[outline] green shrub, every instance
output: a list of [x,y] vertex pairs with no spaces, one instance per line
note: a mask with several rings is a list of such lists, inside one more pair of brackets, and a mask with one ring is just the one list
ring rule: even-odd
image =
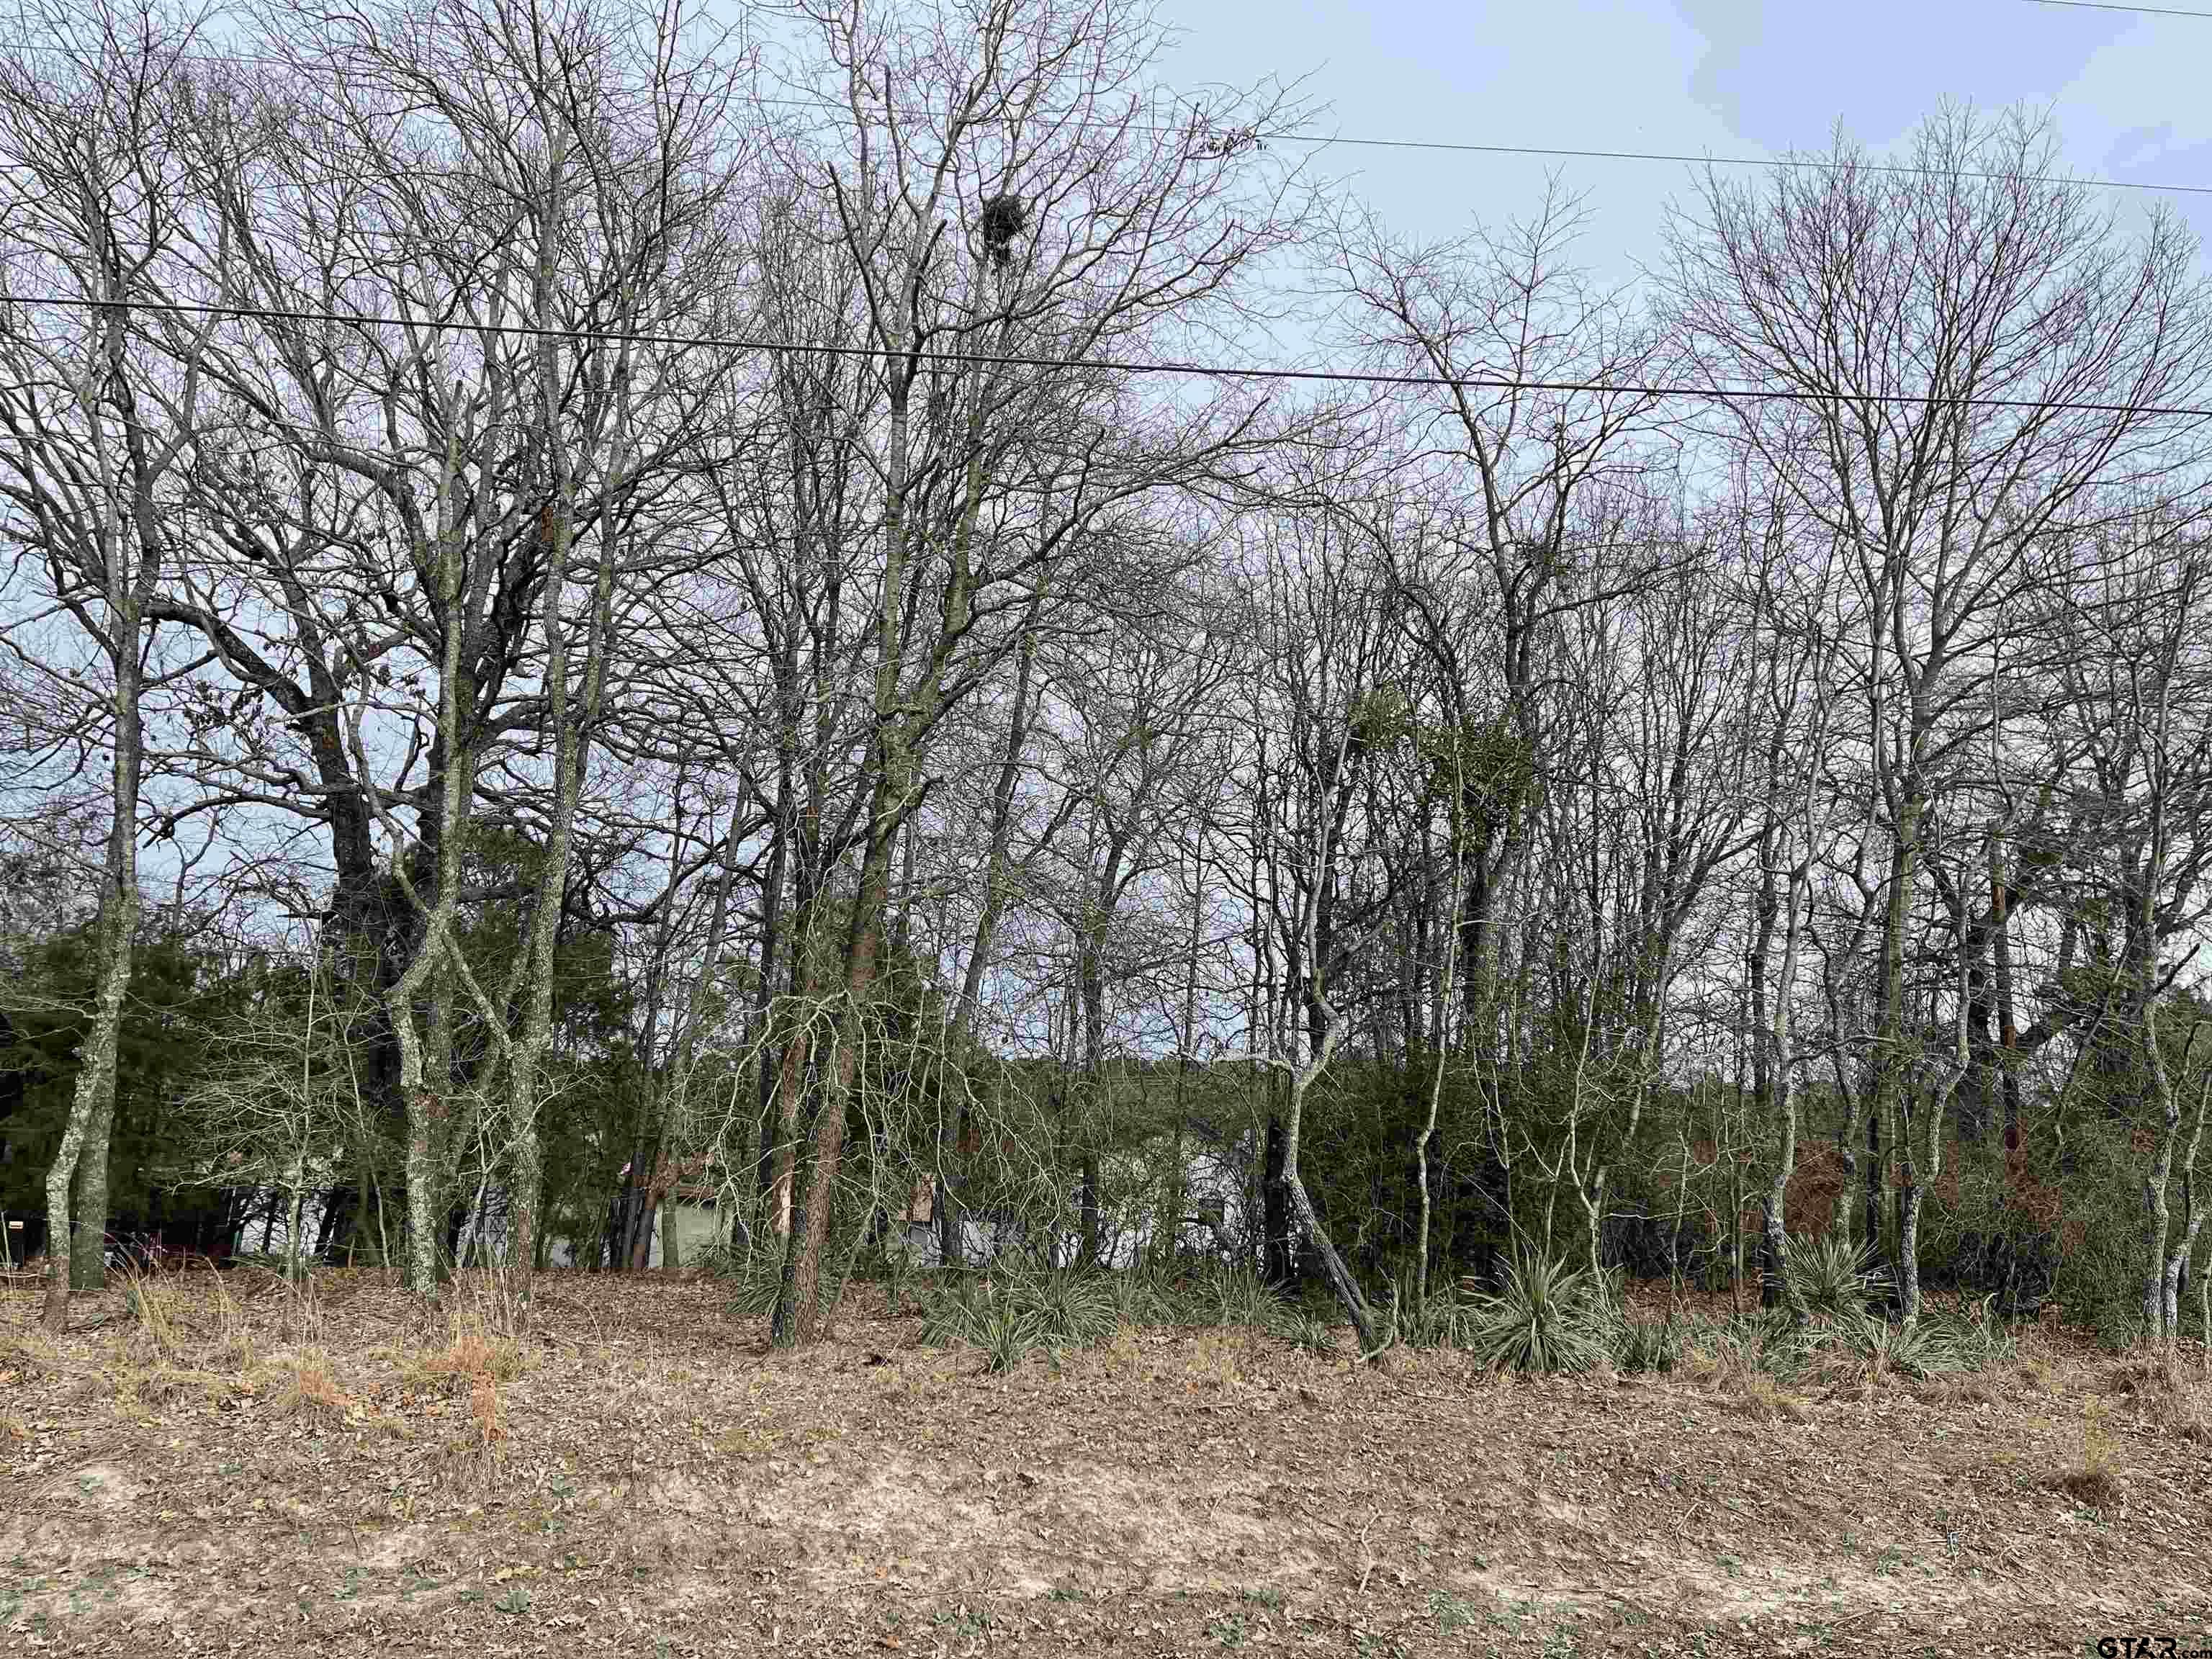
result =
[[697,1249],[688,1257],[689,1264],[703,1278],[713,1280],[726,1280],[738,1277],[743,1272],[750,1253],[729,1242],[719,1239]]
[[1863,1313],[1868,1304],[1871,1281],[1869,1253],[1832,1234],[1814,1237],[1798,1236],[1791,1240],[1788,1250],[1788,1271],[1793,1289],[1807,1312],[1816,1316],[1851,1317]]
[[977,1344],[985,1352],[988,1369],[994,1374],[1006,1374],[1018,1366],[1036,1347],[1051,1346],[1041,1319],[1034,1310],[1002,1304],[994,1307],[982,1317]]
[[1889,1370],[1921,1378],[1966,1370],[1953,1334],[1923,1322],[1893,1323],[1885,1319],[1869,1318],[1863,1325],[1857,1345],[1869,1363],[1880,1370]]
[[925,1310],[919,1340],[925,1346],[945,1347],[981,1344],[991,1308],[990,1298],[982,1281],[963,1275],[939,1287],[933,1294],[922,1298]]
[[2095,1332],[2102,1343],[2117,1352],[2133,1346],[2142,1334],[2142,1267],[2139,1258],[2143,1218],[2142,1159],[2129,1143],[2125,1124],[2091,1121],[2069,1129],[2063,1161],[2044,1155],[2038,1162],[2057,1166],[2033,1171],[2064,1196],[2064,1213],[2055,1227],[2058,1250],[2053,1291],[2069,1320]]
[[1275,1292],[1256,1272],[1246,1266],[1240,1265],[1218,1270],[1206,1281],[1196,1299],[1196,1311],[1204,1323],[1262,1329],[1272,1328],[1282,1312],[1282,1303]]
[[725,1258],[719,1278],[728,1287],[728,1311],[744,1316],[763,1316],[773,1311],[781,1290],[782,1261],[775,1252],[759,1252],[740,1258]]
[[1486,1368],[1547,1374],[1584,1371],[1610,1358],[1618,1320],[1601,1281],[1558,1259],[1519,1255],[1509,1260],[1498,1292],[1474,1297],[1462,1315],[1463,1346]]
[[1619,1328],[1613,1361],[1620,1370],[1626,1374],[1672,1373],[1680,1356],[1681,1340],[1674,1319],[1659,1322],[1624,1320]]
[[1837,1341],[1838,1331],[1856,1329],[1856,1316],[1839,1321],[1822,1316],[1802,1322],[1785,1310],[1771,1310],[1737,1315],[1717,1320],[1695,1316],[1680,1322],[1678,1336],[1680,1353],[1698,1355],[1706,1368],[1725,1375],[1746,1376],[1756,1373],[1783,1382],[1796,1380]]
[[1098,1272],[1063,1271],[1016,1281],[1008,1290],[1010,1304],[1030,1316],[1043,1345],[1059,1347],[1089,1347],[1111,1340],[1121,1325],[1121,1307],[1115,1285]]
[[1133,1328],[1171,1322],[1175,1313],[1170,1291],[1152,1274],[1139,1268],[1113,1274],[1111,1287],[1118,1323]]
[[1336,1330],[1326,1321],[1298,1311],[1289,1311],[1282,1316],[1274,1328],[1276,1334],[1297,1348],[1320,1355],[1334,1354],[1336,1348]]
[[1110,1340],[1121,1326],[1121,1304],[1115,1285],[1104,1274],[1084,1270],[1012,1274],[1000,1267],[988,1278],[963,1275],[917,1299],[923,1308],[921,1342],[932,1346],[973,1346],[985,1350],[995,1370],[1003,1370],[1035,1348],[1089,1347]]
[[2010,1328],[1995,1314],[1995,1296],[1990,1294],[1976,1302],[1954,1307],[1925,1304],[1917,1326],[1923,1343],[1942,1370],[1975,1372],[2011,1360],[2018,1347]]
[[1469,1305],[1461,1292],[1450,1284],[1432,1285],[1425,1298],[1419,1294],[1414,1272],[1410,1268],[1401,1273],[1391,1288],[1391,1304],[1384,1334],[1389,1340],[1414,1349],[1458,1346]]

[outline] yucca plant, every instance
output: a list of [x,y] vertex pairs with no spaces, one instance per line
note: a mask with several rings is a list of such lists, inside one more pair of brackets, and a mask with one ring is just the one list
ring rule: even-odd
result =
[[1118,1324],[1134,1327],[1170,1322],[1174,1316],[1170,1297],[1161,1283],[1151,1273],[1138,1268],[1114,1274],[1110,1283]]
[[1601,1285],[1585,1269],[1570,1267],[1564,1260],[1518,1254],[1508,1262],[1499,1291],[1475,1297],[1462,1314],[1463,1346],[1485,1368],[1547,1374],[1588,1370],[1609,1358],[1617,1318]]
[[1114,1286],[1097,1273],[1058,1271],[1018,1284],[1009,1299],[1012,1304],[1030,1316],[1044,1344],[1055,1346],[1090,1347],[1111,1340],[1121,1324],[1120,1307]]
[[1326,1321],[1304,1313],[1291,1310],[1284,1312],[1274,1326],[1276,1334],[1294,1347],[1319,1355],[1334,1354],[1336,1347],[1336,1329]]
[[728,1286],[728,1310],[733,1314],[748,1316],[765,1316],[773,1310],[781,1291],[782,1264],[775,1252],[757,1253],[729,1262],[726,1281]]
[[1995,1296],[1986,1296],[1977,1302],[1953,1307],[1930,1306],[1923,1310],[1919,1323],[1927,1334],[1956,1364],[1951,1368],[1975,1372],[2012,1359],[2018,1346],[2008,1327],[1995,1313]]
[[1856,1345],[1876,1371],[1889,1370],[1921,1378],[1979,1370],[2010,1357],[2016,1347],[2009,1332],[1993,1316],[1991,1297],[1960,1309],[1927,1306],[1915,1321],[1895,1324],[1872,1316],[1863,1322]]
[[1617,1368],[1625,1374],[1672,1373],[1681,1353],[1680,1337],[1672,1317],[1660,1322],[1625,1320],[1620,1328],[1613,1357]]
[[1871,1284],[1869,1252],[1832,1234],[1812,1237],[1800,1236],[1791,1241],[1788,1254],[1788,1273],[1797,1299],[1808,1315],[1852,1319],[1866,1311]]
[[1973,1369],[1955,1328],[1939,1320],[1923,1319],[1894,1324],[1880,1318],[1867,1319],[1858,1342],[1861,1351],[1875,1372],[1897,1371],[1919,1379]]
[[1272,1327],[1281,1312],[1281,1302],[1273,1289],[1252,1268],[1237,1266],[1224,1272],[1213,1281],[1210,1300],[1211,1323],[1266,1329]]
[[985,1352],[988,1369],[994,1374],[1004,1374],[1015,1369],[1037,1347],[1049,1346],[1039,1316],[1032,1310],[1011,1305],[1011,1300],[991,1308],[981,1319],[975,1344]]
[[1397,1343],[1413,1348],[1452,1347],[1458,1344],[1468,1304],[1454,1285],[1431,1286],[1425,1297],[1419,1293],[1416,1274],[1410,1269],[1401,1273],[1392,1285],[1389,1331]]
[[946,1347],[981,1343],[992,1299],[981,1280],[962,1278],[927,1298],[919,1339],[925,1346]]

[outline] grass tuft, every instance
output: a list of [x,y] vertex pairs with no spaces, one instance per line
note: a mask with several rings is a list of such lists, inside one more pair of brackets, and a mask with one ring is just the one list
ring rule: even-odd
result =
[[2087,1410],[2081,1452],[2079,1458],[2051,1477],[2047,1484],[2089,1508],[2101,1511],[2118,1506],[2124,1489],[2117,1468],[2101,1401],[2092,1401]]
[[283,1365],[279,1390],[270,1398],[270,1409],[276,1416],[301,1416],[329,1422],[339,1422],[358,1410],[357,1403],[340,1385],[327,1353],[319,1348],[307,1348],[289,1357]]

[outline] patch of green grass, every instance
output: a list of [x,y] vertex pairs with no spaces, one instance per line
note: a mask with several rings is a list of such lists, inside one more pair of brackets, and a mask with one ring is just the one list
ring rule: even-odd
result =
[[1432,1591],[1428,1599],[1430,1616],[1441,1630],[1449,1632],[1470,1627],[1479,1622],[1477,1613],[1472,1604],[1449,1591]]

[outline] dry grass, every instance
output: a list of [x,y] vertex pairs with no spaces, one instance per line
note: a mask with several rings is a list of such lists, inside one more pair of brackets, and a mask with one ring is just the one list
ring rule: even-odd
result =
[[2045,1394],[2055,1392],[2058,1385],[2057,1372],[2051,1363],[2039,1356],[2023,1354],[2014,1370],[2014,1376],[2018,1382],[2033,1391]]
[[1118,1328],[1111,1342],[1104,1346],[1101,1352],[1105,1362],[1120,1373],[1133,1377],[1141,1375],[1144,1364],[1144,1355],[1135,1330],[1126,1322]]
[[27,1383],[62,1374],[64,1366],[59,1346],[34,1322],[0,1324],[0,1384],[13,1382]]
[[436,1393],[464,1402],[464,1410],[441,1448],[449,1468],[481,1477],[489,1474],[509,1433],[504,1387],[522,1376],[526,1368],[520,1313],[501,1274],[468,1275],[448,1286],[442,1321],[419,1334],[416,1344],[386,1351],[405,1387],[416,1392]]
[[122,1410],[150,1410],[183,1401],[215,1406],[238,1395],[255,1393],[258,1384],[243,1376],[227,1376],[211,1370],[159,1361],[149,1365],[135,1365],[125,1359],[115,1364],[110,1373],[118,1407]]
[[285,1357],[280,1365],[280,1381],[270,1397],[269,1408],[276,1416],[301,1416],[335,1424],[360,1417],[358,1402],[341,1386],[328,1354],[319,1347],[310,1347]]
[[457,1306],[452,1310],[442,1340],[435,1347],[401,1351],[398,1364],[403,1376],[416,1386],[459,1395],[472,1391],[480,1382],[495,1383],[514,1378],[522,1368],[520,1343],[490,1328],[474,1310]]
[[[2197,1394],[2166,1375],[2050,1340],[2036,1349],[2048,1394],[2002,1367],[1986,1399],[1963,1379],[1841,1396],[1800,1398],[1745,1346],[1718,1343],[1667,1376],[1477,1379],[1449,1352],[1419,1353],[1405,1371],[1314,1355],[1253,1331],[1124,1329],[1109,1346],[993,1377],[977,1354],[918,1348],[915,1321],[852,1309],[836,1340],[796,1352],[769,1350],[762,1320],[729,1316],[717,1287],[597,1276],[541,1279],[526,1343],[495,1280],[454,1285],[431,1311],[380,1277],[336,1272],[318,1285],[254,1287],[228,1335],[222,1291],[204,1279],[159,1287],[141,1319],[116,1290],[96,1294],[58,1348],[27,1331],[28,1298],[0,1298],[0,1340],[39,1368],[1,1395],[0,1624],[40,1619],[56,1653],[140,1652],[155,1627],[188,1625],[203,1652],[279,1629],[295,1653],[630,1651],[639,1647],[809,1659],[887,1650],[1121,1658],[1242,1647],[1413,1654],[1461,1650],[1494,1607],[1500,1647],[1563,1652],[1887,1653],[1911,1642],[1897,1611],[1904,1583],[2008,1650],[2078,1640],[2082,1606],[2121,1603],[2172,1626],[2212,1567],[2212,1548],[2173,1519],[2212,1504],[2212,1467],[2179,1425]],[[2100,1510],[2099,1524],[2052,1526],[2051,1486]],[[113,1562],[203,1562],[106,1589]],[[131,1410],[104,1379],[118,1362],[133,1379]],[[245,1369],[202,1362],[222,1350],[261,1356]]]
[[2048,1484],[2089,1508],[2102,1511],[2117,1506],[2124,1489],[2118,1471],[2104,1401],[2093,1399],[2085,1405],[2081,1448],[2079,1456],[2050,1478]]
[[1936,1378],[1924,1383],[1916,1393],[1917,1398],[1949,1403],[1995,1404],[2007,1398],[2007,1392],[2000,1377],[1986,1370]]
[[1806,1422],[1811,1414],[1805,1401],[1782,1389],[1771,1376],[1756,1370],[1743,1375],[1732,1398],[1737,1408],[1757,1421]]
[[256,1363],[255,1336],[244,1309],[221,1273],[149,1274],[132,1270],[125,1273],[124,1302],[134,1318],[134,1358],[189,1368],[244,1372]]
[[1248,1340],[1243,1334],[1208,1331],[1200,1334],[1185,1358],[1185,1372],[1188,1386],[1224,1390],[1234,1388],[1240,1379]]
[[497,1384],[490,1375],[477,1375],[471,1383],[469,1398],[470,1423],[466,1443],[471,1449],[489,1451],[507,1436]]
[[281,1328],[288,1340],[304,1347],[322,1347],[325,1340],[325,1315],[318,1280],[311,1275],[293,1282],[278,1277],[276,1283],[282,1304]]
[[2212,1444],[2212,1387],[2200,1371],[2193,1373],[2172,1356],[2136,1355],[2112,1367],[2105,1380],[2107,1391],[2133,1401],[2146,1419],[2162,1432],[2185,1441]]

